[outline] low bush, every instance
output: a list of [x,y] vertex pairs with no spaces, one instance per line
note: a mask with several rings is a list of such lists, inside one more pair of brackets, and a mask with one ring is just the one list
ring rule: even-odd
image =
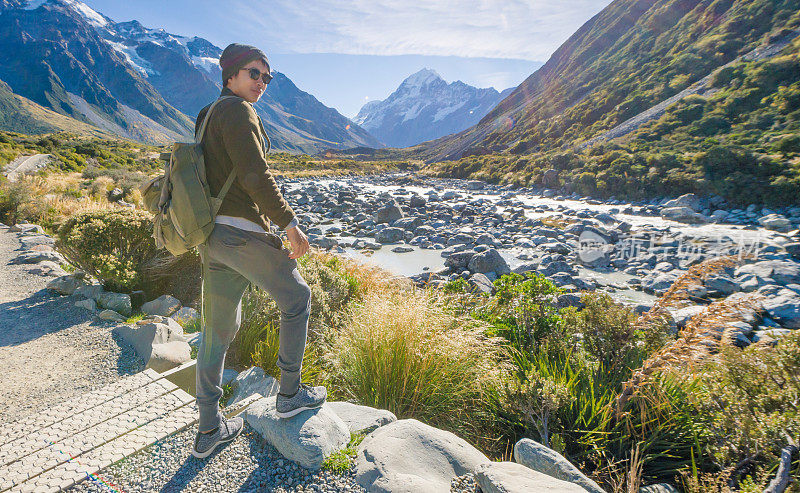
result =
[[147,212],[127,209],[114,209],[81,213],[67,219],[59,228],[57,244],[60,252],[73,264],[99,279],[107,290],[122,292],[129,292],[146,287],[142,272],[145,265],[164,253],[159,253],[152,237],[152,217]]

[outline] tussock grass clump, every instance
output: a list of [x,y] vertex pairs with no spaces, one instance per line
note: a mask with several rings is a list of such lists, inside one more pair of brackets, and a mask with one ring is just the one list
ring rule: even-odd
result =
[[344,396],[365,405],[391,410],[400,418],[414,418],[458,433],[467,438],[476,439],[486,418],[484,399],[487,388],[493,386],[496,376],[498,348],[495,342],[481,336],[482,326],[467,319],[455,317],[433,293],[419,290],[386,290],[376,293],[367,293],[348,324],[331,337],[328,353],[333,369],[332,381]]

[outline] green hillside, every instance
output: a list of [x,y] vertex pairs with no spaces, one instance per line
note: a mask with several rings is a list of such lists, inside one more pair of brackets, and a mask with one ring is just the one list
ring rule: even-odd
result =
[[34,134],[50,132],[56,129],[54,127],[35,118],[22,104],[19,97],[13,93],[8,85],[4,82],[0,80],[0,130],[16,131],[25,133]]
[[[552,57],[475,127],[454,136],[418,146],[410,151],[429,161],[443,161],[431,168],[434,173],[543,186],[544,173],[551,168],[558,171],[557,185],[583,194],[637,198],[692,192],[722,195],[732,202],[790,203],[800,190],[800,168],[798,164],[800,69],[797,32],[800,28],[800,1],[688,0],[645,1],[617,0],[579,29]],[[661,118],[616,141],[596,143],[582,150],[580,145],[691,86],[712,73],[710,85],[702,96],[692,95],[669,108]],[[792,40],[781,52],[761,60],[736,63],[737,58],[759,47],[785,44]],[[748,196],[738,195],[744,185]]]

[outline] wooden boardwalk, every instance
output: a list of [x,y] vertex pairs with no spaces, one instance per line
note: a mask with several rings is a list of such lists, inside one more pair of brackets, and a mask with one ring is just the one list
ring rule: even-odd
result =
[[[177,386],[170,377],[179,374],[174,371],[161,374],[149,369],[142,372],[4,426],[0,431],[0,492],[58,492],[88,478],[99,480],[96,475],[102,469],[156,442],[197,422],[198,415],[194,397]],[[259,396],[254,396],[225,411],[227,415],[237,414]],[[193,377],[193,365],[176,369]]]

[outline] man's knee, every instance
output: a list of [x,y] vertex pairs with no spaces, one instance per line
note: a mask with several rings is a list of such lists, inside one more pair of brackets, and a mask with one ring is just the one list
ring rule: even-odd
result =
[[286,311],[288,315],[298,316],[303,315],[308,315],[310,307],[311,293],[311,288],[304,282],[300,282],[294,291],[290,307]]

